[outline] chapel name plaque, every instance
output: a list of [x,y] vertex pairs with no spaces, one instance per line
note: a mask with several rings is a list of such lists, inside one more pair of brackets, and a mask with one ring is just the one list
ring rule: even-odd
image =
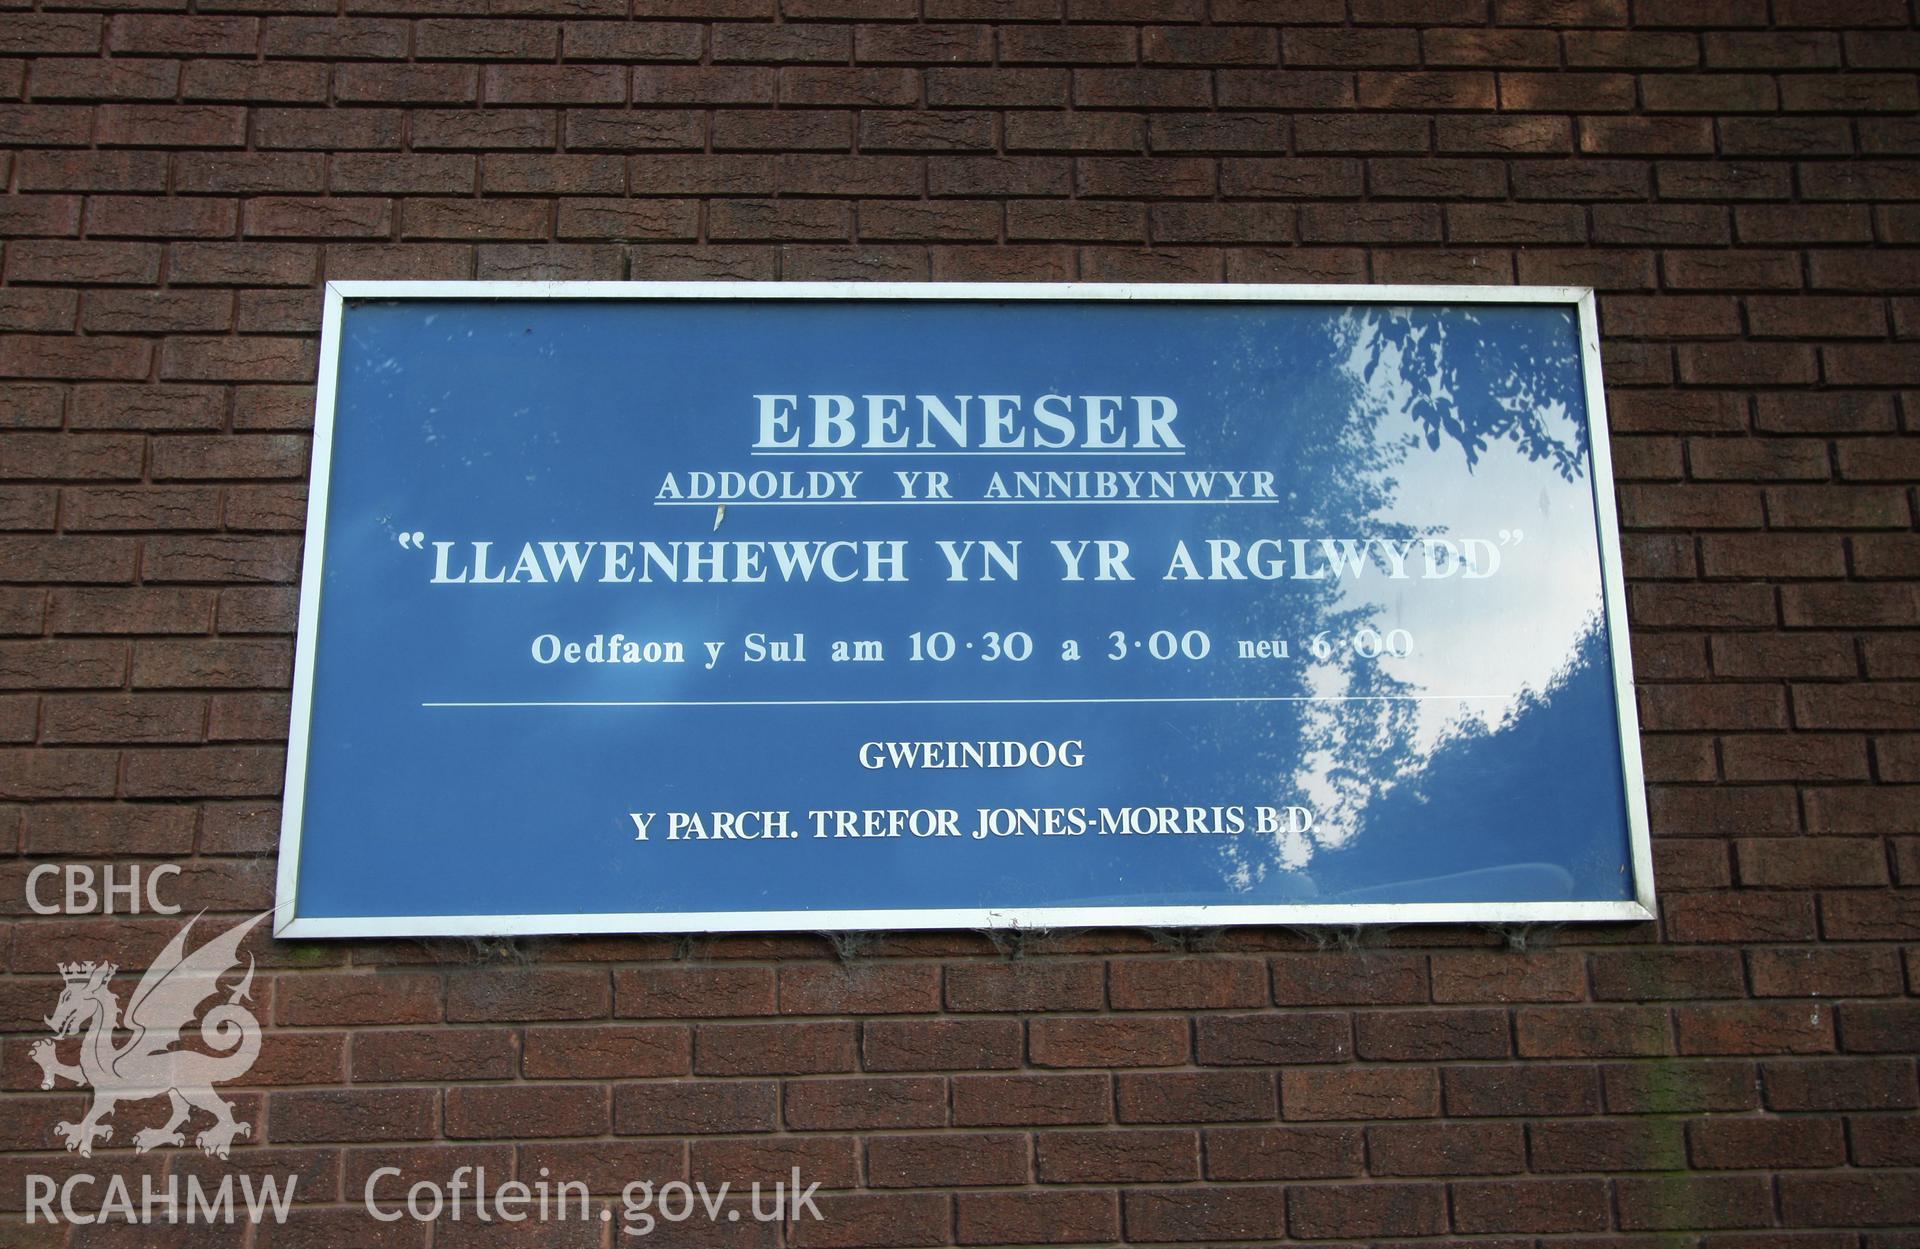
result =
[[1592,299],[1588,291],[1530,288],[483,283],[337,283],[328,287],[279,877],[279,932],[316,936],[1644,919],[1654,902]]

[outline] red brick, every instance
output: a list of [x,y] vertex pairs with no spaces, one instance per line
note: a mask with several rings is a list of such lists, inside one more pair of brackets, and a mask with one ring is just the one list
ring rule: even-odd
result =
[[1285,70],[1221,69],[1215,75],[1220,106],[1230,108],[1315,110],[1353,107],[1356,99],[1353,76],[1344,72]]
[[[1136,152],[1145,148],[1146,120],[1136,115],[1101,113],[1035,113],[1008,114],[1003,121],[1008,152]],[[936,178],[942,175],[937,165],[931,172]]]
[[1519,1056],[1526,1058],[1586,1058],[1666,1055],[1673,1049],[1665,1011],[1640,1007],[1527,1008],[1516,1012],[1514,1024]]
[[[526,1142],[516,1150],[519,1168],[538,1178],[544,1167],[546,1175],[586,1184],[592,1193],[619,1194],[630,1182],[647,1181],[657,1186],[687,1177],[686,1148],[684,1142],[550,1140]],[[424,1167],[418,1160],[369,1151],[354,1151],[357,1167],[370,1173],[378,1164],[400,1166],[404,1172],[421,1172],[450,1176],[458,1165],[485,1165],[490,1174],[503,1174],[513,1161],[496,1162],[491,1147],[473,1146],[444,1146],[448,1158],[435,1158]],[[349,1176],[349,1192],[364,1192],[365,1180]]]
[[748,1016],[772,1013],[774,1006],[774,982],[772,970],[758,967],[695,966],[691,967],[660,966],[618,970],[614,975],[614,1014],[623,1017],[655,1017],[670,1018]]
[[957,1238],[959,1244],[1026,1244],[1117,1240],[1120,1234],[1119,1196],[1111,1192],[1087,1191],[1083,1192],[1046,1192],[961,1194],[955,1198]]
[[1248,1071],[1216,1072],[1127,1073],[1116,1076],[1116,1097],[1119,1120],[1124,1123],[1199,1123],[1272,1119],[1275,1108],[1275,1085],[1269,1073]]
[[1920,1122],[1911,1115],[1859,1116],[1851,1119],[1853,1161],[1862,1166],[1913,1166],[1920,1157]]
[[25,826],[23,846],[34,855],[97,855],[129,851],[144,854],[184,855],[192,849],[196,812],[189,808],[99,804],[38,804],[29,811]]
[[1291,1068],[1281,1072],[1281,1103],[1283,1117],[1290,1120],[1385,1119],[1422,1118],[1440,1114],[1440,1090],[1438,1076],[1430,1069],[1364,1068]]
[[249,17],[188,17],[136,14],[116,17],[110,26],[107,46],[110,51],[143,54],[213,56],[254,54],[259,41],[260,19]]
[[224,535],[201,537],[166,535],[146,539],[143,575],[153,582],[256,582],[289,583],[295,579],[299,556],[297,539],[285,537],[248,537]]
[[0,328],[11,330],[56,332],[70,328],[74,323],[79,294],[75,291],[21,287],[8,289],[0,295]]
[[357,60],[402,59],[407,55],[408,23],[396,20],[352,18],[344,19],[297,16],[265,19],[263,49],[268,57],[292,57],[322,59],[345,57]]
[[1207,1015],[1194,1021],[1198,1061],[1204,1065],[1264,1065],[1303,1062],[1336,1062],[1351,1056],[1352,1046],[1347,1016],[1341,1014],[1308,1012],[1266,1013],[1246,1015]]
[[1518,1124],[1473,1123],[1412,1123],[1373,1125],[1366,1130],[1367,1153],[1372,1174],[1386,1176],[1454,1176],[1514,1173],[1525,1169],[1526,1151],[1522,1130]]
[[1351,158],[1324,158],[1284,160],[1231,158],[1222,163],[1222,189],[1227,195],[1266,198],[1338,198],[1359,195],[1362,185],[1362,163]]
[[656,246],[629,248],[629,263],[634,279],[677,280],[750,279],[771,280],[776,273],[776,251],[769,247],[703,245],[698,247]]
[[206,712],[203,698],[183,695],[71,695],[44,699],[39,740],[49,744],[76,744],[99,743],[152,744],[191,742],[200,739]]
[[1027,1011],[1099,1009],[1105,1003],[1105,973],[1101,966],[1089,962],[1021,960],[1016,962],[952,964],[945,971],[945,1005],[953,1011]]
[[[867,1173],[870,1186],[885,1188],[951,1187],[1022,1185],[1028,1180],[1026,1137],[1018,1134],[971,1134],[876,1136],[867,1140]],[[1065,1178],[1083,1183],[1098,1177],[1074,1174]],[[1041,1141],[1068,1134],[1043,1134]],[[1109,1133],[1071,1134],[1102,1137],[1114,1134]],[[811,1178],[813,1171],[802,1171]]]
[[1784,691],[1775,685],[1667,685],[1648,687],[1641,695],[1642,723],[1654,730],[1717,729],[1722,730],[1785,729],[1788,725]]
[[1558,66],[1560,59],[1560,41],[1551,31],[1503,29],[1444,28],[1424,30],[1420,36],[1426,64],[1515,67],[1531,65],[1550,68]]
[[1429,71],[1385,73],[1362,71],[1357,77],[1359,107],[1407,110],[1487,110],[1494,107],[1496,92],[1494,74],[1479,72]]
[[1815,926],[1811,899],[1801,895],[1750,892],[1737,895],[1680,895],[1665,900],[1662,907],[1670,936],[1679,942],[1734,943],[1745,941],[1802,941],[1812,939]]
[[848,1023],[782,1023],[703,1024],[695,1034],[694,1070],[700,1075],[735,1075],[812,1074],[853,1070],[856,1058],[855,1025]]
[[1361,1170],[1363,1150],[1362,1134],[1358,1128],[1334,1127],[1227,1127],[1206,1130],[1206,1172],[1210,1180],[1322,1179],[1357,1175]]
[[1375,196],[1425,199],[1498,197],[1506,192],[1506,172],[1504,166],[1493,160],[1465,158],[1382,158],[1367,161],[1368,185]]
[[1110,1129],[1095,1131],[1054,1131],[1035,1135],[1036,1175],[1042,1183],[1133,1183],[1172,1182],[1200,1178],[1199,1136],[1195,1131],[1162,1129]]
[[1356,1017],[1356,1053],[1363,1061],[1400,1060],[1431,1062],[1464,1059],[1507,1058],[1511,1052],[1510,1028],[1506,1012],[1501,1010],[1427,1010],[1365,1012]]
[[[1742,241],[1763,244],[1795,243],[1805,237],[1817,237],[1829,243],[1864,242],[1872,240],[1872,224],[1864,206],[1824,204],[1796,205],[1740,205],[1733,210],[1738,234]],[[1809,266],[1815,287],[1829,286],[1854,287],[1861,285],[1857,253],[1815,252]],[[1869,277],[1866,286],[1877,286]]]
[[776,1124],[777,1086],[771,1081],[699,1080],[691,1081],[623,1084],[615,1087],[613,1102],[613,1131],[623,1135],[657,1135],[670,1136],[773,1131]]
[[693,1070],[693,1044],[688,1028],[675,1025],[595,1025],[527,1028],[524,1035],[521,1069],[528,1078],[589,1080],[685,1075]]
[[940,983],[938,968],[928,965],[888,966],[868,963],[840,966],[791,966],[780,969],[778,987],[781,1014],[885,1014],[933,1011],[939,1007]]
[[[564,28],[563,55],[569,59],[608,61],[692,61],[701,58],[702,28],[694,23],[651,22],[627,24],[587,21],[567,23]],[[732,16],[766,16],[761,13],[739,13]],[[636,16],[654,16],[637,11]]]
[[1223,27],[1165,26],[1147,28],[1142,34],[1142,59],[1148,63],[1232,65],[1272,65],[1278,59],[1278,39],[1274,33],[1254,27]]
[[1283,1235],[1286,1213],[1285,1191],[1278,1187],[1238,1186],[1229,1188],[1131,1188],[1123,1193],[1126,1234],[1129,1241],[1217,1240],[1278,1241]]
[[202,633],[208,630],[212,600],[211,590],[156,588],[135,590],[72,590],[59,592],[53,599],[52,631],[62,634],[97,633]]
[[1660,1121],[1596,1120],[1592,1121],[1532,1124],[1527,1131],[1534,1170],[1546,1172],[1684,1171],[1686,1151],[1680,1123]]
[[1692,200],[1778,200],[1788,198],[1789,181],[1787,168],[1761,163],[1726,164],[1722,163],[1661,161],[1655,167],[1656,188],[1663,197]]
[[245,109],[233,106],[205,104],[115,104],[100,106],[95,128],[96,141],[104,146],[148,147],[166,145],[197,147],[239,147],[245,143],[246,122]]
[[1712,1112],[1728,1113],[1759,1109],[1759,1074],[1751,1063],[1720,1061],[1669,1061],[1610,1065],[1601,1070],[1608,1112],[1635,1114],[1666,1114]]
[[1833,1012],[1814,1003],[1759,1003],[1750,1005],[1680,1006],[1674,1011],[1680,1053],[1685,1054],[1753,1054],[1830,1052],[1835,1046]]
[[281,744],[287,741],[290,710],[289,695],[275,693],[217,694],[209,700],[206,736],[209,741],[252,741]]
[[1622,1228],[1636,1231],[1684,1228],[1688,1230],[1769,1226],[1773,1222],[1771,1193],[1763,1177],[1735,1176],[1687,1176],[1621,1179],[1616,1186]]
[[[560,204],[557,232],[561,238],[595,239],[615,235],[626,238],[691,239],[698,235],[698,206],[690,201],[566,200]],[[495,214],[503,237],[539,238],[544,232],[545,204],[532,202],[524,204],[510,203],[490,207],[530,211]],[[437,208],[432,215],[439,228],[456,237],[461,225],[458,212]],[[483,228],[469,211],[467,232],[477,234]],[[464,204],[460,201],[445,201],[447,205]]]
[[511,1079],[516,1068],[518,1051],[512,1033],[502,1029],[460,1029],[433,1032],[420,1030],[368,1032],[354,1037],[352,1052],[352,1077],[357,1082]]
[[1848,1058],[1797,1060],[1762,1064],[1761,1072],[1768,1109],[1783,1112],[1913,1109],[1920,1104],[1913,1065],[1904,1056],[1891,1058]]
[[1782,1176],[1779,1181],[1781,1214],[1787,1226],[1822,1226],[1865,1227],[1887,1225],[1911,1225],[1920,1220],[1920,1178],[1911,1172],[1895,1172],[1877,1175]]
[[509,244],[479,247],[476,253],[475,276],[483,280],[493,279],[549,281],[585,280],[620,280],[626,271],[623,250],[614,246],[534,244],[530,245]]
[[13,54],[79,53],[94,53],[99,50],[104,19],[97,15],[73,14],[16,14],[9,19],[7,30],[0,34],[0,49]]
[[[1430,125],[1424,118],[1411,116],[1392,116],[1313,114],[1296,118],[1294,130],[1296,150],[1303,153],[1417,153],[1426,151],[1430,144]],[[1382,241],[1401,241],[1419,236],[1411,234],[1387,237]]]
[[1809,838],[1801,839],[1757,839],[1736,843],[1736,860],[1742,884],[1777,887],[1820,887],[1877,885],[1889,883],[1884,851],[1877,843],[1853,838]]
[[[856,1130],[940,1127],[947,1123],[947,1081],[937,1077],[876,1076],[857,1078],[831,1078],[790,1082],[784,1087],[784,1113],[787,1126],[796,1130]],[[1007,1079],[1011,1077],[969,1077],[975,1080]],[[958,1095],[956,1091],[956,1122],[959,1114]]]
[[472,149],[547,149],[556,145],[558,132],[557,112],[548,110],[514,108],[506,110],[440,109],[410,109],[410,120],[413,147],[417,151]]
[[[1913,1026],[1920,1021],[1920,1008],[1905,1002],[1847,1003],[1840,1008],[1840,1036],[1843,1049],[1850,1052],[1903,1052],[1908,1046]],[[1881,988],[1876,974],[1873,991],[1895,991]]]
[[336,95],[341,102],[387,104],[470,104],[479,102],[479,72],[474,66],[343,64],[337,67],[334,78]]
[[1547,116],[1483,116],[1439,116],[1435,125],[1437,150],[1444,152],[1502,155],[1565,152],[1572,149],[1572,129],[1567,119]]
[[321,64],[237,62],[189,59],[183,69],[182,94],[188,100],[324,104],[328,95],[329,67]]
[[1712,1169],[1779,1169],[1812,1168],[1844,1165],[1846,1151],[1844,1134],[1837,1119],[1728,1117],[1693,1122],[1687,1125],[1688,1150],[1696,1166]]
[[1030,1029],[1029,1050],[1033,1065],[1044,1067],[1106,1067],[1171,1066],[1186,1063],[1190,1052],[1188,1021],[1177,1017],[1129,1018],[1075,1018],[1034,1019]]
[[[764,1187],[791,1180],[791,1172],[796,1166],[809,1183],[816,1182],[827,1188],[853,1188],[858,1178],[858,1142],[852,1137],[776,1137],[698,1140],[692,1142],[689,1174],[714,1186],[723,1181],[741,1188],[758,1182]],[[613,1189],[624,1189],[626,1180],[611,1185]],[[929,1140],[925,1136],[904,1139]]]
[[608,1091],[603,1085],[562,1085],[522,1086],[453,1087],[446,1092],[445,1123],[448,1138],[463,1139],[604,1136],[609,1126]]
[[[854,33],[850,28],[819,25],[787,24],[770,26],[758,24],[721,24],[712,28],[713,58],[714,62],[844,63],[852,57]],[[697,55],[698,41],[696,32],[695,50]]]
[[1358,952],[1344,957],[1328,953],[1278,956],[1270,961],[1274,999],[1280,1006],[1393,1004],[1422,1002],[1427,999],[1427,962],[1421,956],[1373,952]]
[[1858,675],[1859,663],[1852,640],[1841,635],[1805,633],[1791,636],[1731,635],[1710,639],[1715,670],[1725,675],[1740,677],[1768,676],[1779,677],[1842,677]]
[[948,1197],[938,1194],[825,1195],[815,1202],[822,1218],[794,1221],[791,1242],[798,1249],[851,1249],[868,1246],[899,1246],[903,1249],[948,1243],[951,1220]]
[[1454,1230],[1471,1234],[1498,1232],[1572,1232],[1605,1230],[1610,1221],[1607,1184],[1603,1181],[1587,1179],[1530,1179],[1468,1182],[1453,1186]]
[[430,1089],[392,1089],[350,1090],[327,1090],[275,1092],[268,1099],[272,1139],[278,1143],[341,1142],[390,1142],[426,1138],[433,1133],[437,1095]]
[[1568,1065],[1500,1065],[1488,1064],[1448,1068],[1444,1074],[1447,1113],[1453,1117],[1593,1115],[1599,1108],[1599,1095],[1592,1067]]
[[1793,690],[1794,711],[1798,722],[1810,728],[1837,729],[1899,729],[1912,727],[1920,710],[1920,684],[1895,682],[1858,684],[1798,685]]
[[161,376],[168,381],[300,381],[312,378],[316,365],[316,349],[313,343],[299,339],[253,338],[201,338],[175,337],[164,341],[161,360]]
[[535,1020],[580,1019],[607,1016],[611,998],[605,972],[550,969],[503,970],[498,968],[453,973],[447,984],[447,1016],[450,1021]]
[[1346,1236],[1418,1236],[1439,1234],[1448,1230],[1446,1191],[1441,1184],[1398,1183],[1367,1183],[1332,1186],[1299,1186],[1289,1191],[1288,1226],[1292,1236],[1307,1238]]
[[981,1070],[1019,1067],[1024,1044],[1019,1021],[994,1019],[949,1019],[945,1020],[872,1021],[862,1027],[862,1066],[871,1071]]
[[1137,57],[1138,39],[1135,29],[1119,26],[1040,26],[1008,25],[999,32],[1001,61],[1006,64],[1132,64]]
[[1119,1009],[1207,1009],[1263,1005],[1267,1000],[1266,971],[1257,960],[1208,958],[1204,959],[1116,961],[1109,965],[1109,992],[1114,1006]]
[[51,642],[31,641],[0,643],[0,688],[23,690],[54,688],[117,688],[124,683],[126,668],[126,647],[117,642]]
[[1568,954],[1478,954],[1461,952],[1437,955],[1432,960],[1433,989],[1435,1001],[1460,1003],[1487,1002],[1579,1000],[1585,996],[1584,965],[1579,956]]
[[[1094,69],[1075,69],[1072,79],[1072,99],[1075,106],[1082,108],[1197,108],[1210,106],[1212,99],[1211,76],[1204,70],[1155,68]],[[935,103],[933,81],[936,74],[944,72],[960,73],[966,71],[929,71],[928,102]],[[984,73],[1013,73],[1046,74],[1058,71],[980,71]]]
[[[415,53],[422,59],[477,60],[495,59],[540,61],[553,59],[559,52],[560,28],[553,23],[529,21],[430,20],[416,23],[414,38]],[[404,55],[404,40],[399,55]]]
[[481,87],[483,102],[488,105],[560,105],[617,104],[626,100],[627,74],[616,66],[548,66],[488,66],[483,72]]
[[1096,1074],[956,1076],[952,1082],[953,1123],[957,1126],[1036,1126],[1109,1122],[1112,1116],[1108,1076]]
[[396,150],[402,146],[403,115],[396,109],[355,109],[333,110],[289,109],[258,109],[253,114],[255,141],[263,148],[306,150],[379,149]]
[[0,772],[0,799],[73,799],[106,798],[115,795],[117,752],[109,750],[53,750],[35,749],[0,749],[0,762],[6,765]]
[[211,747],[154,749],[128,753],[121,790],[126,796],[140,798],[181,798],[269,796],[279,794],[284,777],[284,751],[259,747]]

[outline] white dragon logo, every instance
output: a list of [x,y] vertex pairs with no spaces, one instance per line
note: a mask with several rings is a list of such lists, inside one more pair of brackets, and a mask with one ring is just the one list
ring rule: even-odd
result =
[[[110,1140],[113,1126],[105,1121],[118,1102],[141,1100],[166,1093],[172,1112],[165,1126],[143,1129],[134,1136],[135,1147],[141,1154],[161,1145],[184,1145],[180,1127],[197,1107],[216,1119],[195,1141],[208,1154],[225,1160],[235,1137],[250,1134],[250,1124],[234,1120],[232,1103],[214,1094],[212,1085],[242,1077],[259,1057],[262,1030],[256,1017],[240,1003],[248,999],[254,968],[250,955],[245,976],[200,1021],[200,1037],[215,1055],[180,1048],[183,1032],[206,1000],[219,992],[218,979],[238,965],[238,946],[265,912],[185,954],[185,941],[195,921],[191,919],[153,961],[128,1000],[124,1022],[109,983],[118,968],[112,963],[61,964],[59,969],[66,983],[52,1016],[44,1020],[54,1036],[34,1043],[28,1056],[42,1068],[41,1089],[53,1088],[56,1078],[94,1089],[94,1102],[81,1121],[55,1125],[68,1150],[90,1157],[95,1140]],[[58,1060],[57,1044],[84,1030],[77,1067]],[[115,1046],[115,1033],[123,1029],[129,1034],[124,1044]]]

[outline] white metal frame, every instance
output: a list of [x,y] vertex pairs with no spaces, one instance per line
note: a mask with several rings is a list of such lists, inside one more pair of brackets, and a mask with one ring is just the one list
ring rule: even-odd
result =
[[[1650,920],[1656,912],[1652,860],[1633,678],[1594,293],[1585,287],[1483,286],[1025,283],[342,281],[326,285],[277,881],[275,934],[283,939],[696,932],[1011,929],[1115,926],[1326,925],[1436,923],[1515,924],[1541,922]],[[1577,310],[1606,616],[1610,636],[1635,896],[1631,901],[1500,903],[1204,905],[571,914],[302,918],[296,904],[340,341],[348,301],[397,299],[830,300],[1225,302],[1356,304],[1549,304]]]

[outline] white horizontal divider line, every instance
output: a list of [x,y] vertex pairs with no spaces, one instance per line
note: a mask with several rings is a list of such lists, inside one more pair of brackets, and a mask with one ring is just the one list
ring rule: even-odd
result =
[[1508,701],[1516,696],[1512,694],[1417,694],[1411,695],[1253,696],[1168,696],[1057,698],[1004,698],[792,700],[633,700],[425,701],[419,705],[424,708],[463,708],[727,707],[822,706],[1016,705],[1165,704],[1200,703],[1274,703],[1372,701]]

